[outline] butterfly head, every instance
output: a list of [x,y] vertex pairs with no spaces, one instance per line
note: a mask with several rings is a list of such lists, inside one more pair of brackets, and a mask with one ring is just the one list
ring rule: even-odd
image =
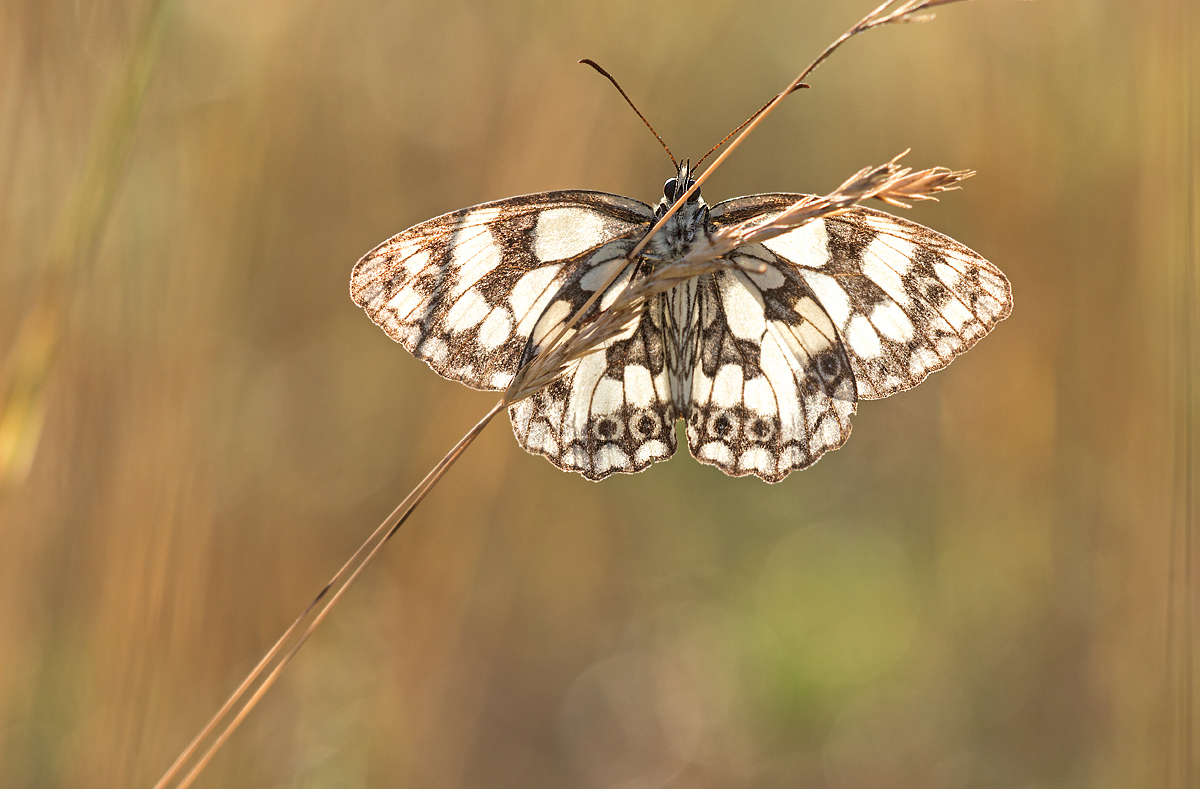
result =
[[[651,255],[664,259],[674,259],[684,254],[696,239],[708,232],[709,210],[697,189],[687,198],[662,229],[650,242],[647,248]],[[691,175],[689,163],[685,161],[680,164],[676,175],[665,182],[663,199],[655,207],[655,220],[659,219],[682,198],[684,194],[695,182]]]
[[[695,182],[691,175],[689,162],[685,160],[679,164],[677,175],[670,178],[664,183],[664,196],[659,205],[660,212],[668,208],[680,199],[687,189],[691,188]],[[687,203],[701,205],[703,202],[698,189],[689,196]]]

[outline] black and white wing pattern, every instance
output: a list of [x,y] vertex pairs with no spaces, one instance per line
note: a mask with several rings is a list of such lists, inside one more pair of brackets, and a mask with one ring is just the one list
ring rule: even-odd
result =
[[[733,476],[753,474],[769,482],[779,481],[792,471],[814,464],[824,452],[840,447],[848,437],[857,398],[851,363],[834,325],[805,281],[759,244],[738,248],[730,257],[745,271],[726,271],[694,280],[698,335],[697,356],[680,385],[687,395],[687,435],[692,456]],[[765,263],[764,273],[751,270]]]
[[360,259],[351,272],[351,297],[390,336],[444,377],[481,390],[505,390],[526,358],[534,328],[547,312],[574,314],[610,269],[648,229],[653,210],[639,201],[605,193],[585,191],[559,191],[511,198],[452,212],[417,225],[389,239]]
[[[661,304],[655,304],[623,335],[608,342],[603,348],[582,358],[571,370],[535,394],[509,408],[515,435],[525,449],[545,456],[560,469],[576,471],[595,481],[616,472],[633,473],[672,456],[677,448],[675,425],[679,413],[672,399],[672,378],[667,363]],[[613,297],[629,278],[626,271],[600,301]],[[566,314],[549,316],[556,325]],[[539,325],[538,336],[546,336]]]
[[[959,242],[916,223],[865,207],[855,207],[846,213],[807,223],[798,229],[755,246],[765,248],[778,270],[795,272],[805,282],[832,323],[851,365],[859,399],[878,399],[912,387],[975,344],[1011,312],[1011,288],[1006,278],[995,266]],[[763,194],[721,202],[711,211],[715,225],[777,215],[805,196],[797,194]]]
[[[1003,273],[968,248],[927,228],[879,211],[857,207],[765,241],[738,247],[726,256],[734,267],[694,278],[655,298],[626,332],[577,362],[560,378],[509,409],[516,438],[525,449],[592,480],[640,470],[676,452],[675,420],[685,418],[689,447],[696,458],[734,476],[752,474],[773,483],[845,443],[858,399],[880,398],[911,387],[973,345],[1011,311],[1011,291]],[[615,275],[582,321],[609,307],[628,283],[677,258],[705,232],[750,219],[769,220],[805,197],[797,194],[766,194],[729,200],[708,210],[696,196],[649,247],[651,255],[630,263],[625,256],[648,231],[656,212],[639,201],[599,192],[563,191],[516,197],[449,213],[400,233],[360,259],[352,274],[351,295],[385,331],[443,376],[478,389],[502,390],[558,331]],[[689,180],[686,163],[667,184],[663,210]]]
[[[844,444],[858,398],[876,399],[910,388],[972,346],[1011,311],[1011,291],[1004,274],[970,249],[925,227],[879,211],[857,207],[847,213],[815,221],[765,242],[740,247],[728,256],[743,270],[723,272],[697,280],[693,322],[699,326],[699,354],[685,388],[690,394],[686,415],[689,446],[695,457],[732,475],[753,474],[771,483],[813,463],[825,452]],[[714,207],[710,216],[716,227],[752,219],[769,220],[805,197],[797,194],[766,194],[729,200]]]
[[[653,209],[635,200],[599,192],[565,191],[511,198],[450,213],[410,228],[378,246],[356,264],[351,279],[351,297],[392,337],[443,376],[481,390],[504,390],[517,372],[573,316],[618,267],[623,269],[588,314],[607,308],[635,272],[624,256],[649,228]],[[558,466],[597,480],[616,471],[634,472],[675,453],[674,414],[664,362],[662,330],[647,317],[541,391],[509,408],[517,441],[527,450],[545,456]]]

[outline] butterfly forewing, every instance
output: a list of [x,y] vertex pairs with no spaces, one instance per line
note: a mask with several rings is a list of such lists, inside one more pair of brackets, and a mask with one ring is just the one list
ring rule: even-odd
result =
[[550,306],[568,300],[567,308],[580,307],[588,294],[576,285],[588,269],[612,259],[606,252],[627,238],[630,246],[646,232],[653,211],[643,203],[616,195],[585,191],[562,191],[515,197],[449,213],[410,228],[378,246],[356,263],[351,280],[351,297],[392,337],[441,375],[477,389],[500,390],[507,387],[527,355],[534,328]]
[[[910,388],[969,348],[1011,312],[1010,284],[997,268],[965,246],[923,226],[880,211],[856,207],[843,214],[810,222],[797,229],[763,243],[781,270],[793,269],[803,278],[834,325],[850,361],[860,398],[876,399]],[[805,196],[794,194],[765,194],[725,201],[712,209],[717,225],[753,218],[770,219]]]

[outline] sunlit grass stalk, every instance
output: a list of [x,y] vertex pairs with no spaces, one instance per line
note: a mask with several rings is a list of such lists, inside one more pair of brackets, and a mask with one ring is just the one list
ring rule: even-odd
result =
[[[767,239],[798,228],[807,222],[844,212],[861,201],[874,198],[895,206],[908,207],[906,201],[933,199],[935,194],[949,189],[971,173],[938,167],[914,172],[898,165],[899,156],[880,166],[862,169],[829,195],[807,198],[767,221],[754,220],[722,228],[680,260],[661,265],[627,285],[608,307],[584,321],[584,317],[625,267],[621,265],[519,371],[502,397],[469,432],[447,453],[370,536],[291,625],[155,785],[155,789],[166,789],[190,763],[188,771],[174,786],[188,788],[276,680],[333,607],[437,483],[497,414],[507,407],[537,393],[591,353],[597,352],[629,330],[652,298],[700,275],[738,266],[722,256],[736,247]],[[626,256],[628,263],[637,260],[649,240],[749,132],[841,44],[854,35],[885,24],[928,20],[931,16],[920,11],[961,0],[911,0],[898,5],[892,0],[882,5],[840,37],[748,123],[724,151]]]
[[[282,671],[348,589],[434,486],[494,417],[506,406],[502,399],[459,441],[377,528],[357,550],[278,640],[200,733],[193,740],[156,784],[155,789],[167,786],[247,693],[252,693],[179,783],[179,787],[189,786],[246,716],[280,675]],[[256,682],[270,666],[270,670],[260,682]]]

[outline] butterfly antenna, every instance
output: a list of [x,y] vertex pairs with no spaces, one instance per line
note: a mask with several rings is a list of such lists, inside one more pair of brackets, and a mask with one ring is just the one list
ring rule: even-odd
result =
[[661,137],[645,117],[637,108],[629,97],[621,87],[614,77],[594,61],[585,58],[578,61],[579,63],[588,65],[594,69],[610,81],[633,110],[649,129],[669,156],[674,166],[678,169],[678,163],[669,148]]
[[[774,97],[754,113],[745,121],[720,141],[702,157],[697,161],[696,166],[698,168],[700,164],[732,137],[737,134],[768,108],[776,97]],[[811,86],[802,82],[797,84],[788,91],[789,94],[802,88],[808,88]]]

